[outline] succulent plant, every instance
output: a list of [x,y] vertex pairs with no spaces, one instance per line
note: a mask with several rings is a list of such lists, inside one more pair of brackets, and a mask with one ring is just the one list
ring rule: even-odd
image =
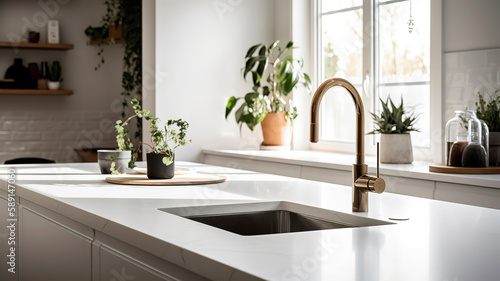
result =
[[63,80],[61,76],[62,69],[61,68],[59,61],[54,61],[51,68],[50,75],[50,81],[55,82],[60,82]]
[[411,131],[419,131],[414,127],[418,117],[412,113],[408,113],[404,107],[403,103],[403,99],[401,97],[401,103],[399,107],[396,107],[390,97],[384,102],[381,98],[380,101],[382,105],[382,111],[378,114],[371,113],[374,123],[374,130],[368,134],[382,133],[383,134],[400,134],[407,133]]

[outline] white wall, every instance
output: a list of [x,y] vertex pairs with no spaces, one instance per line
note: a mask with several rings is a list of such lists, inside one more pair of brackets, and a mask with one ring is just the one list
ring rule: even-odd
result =
[[46,51],[22,49],[17,53],[10,49],[0,49],[0,74],[1,78],[16,57],[22,58],[25,66],[30,62],[52,61],[59,60],[62,66],[63,76],[62,88],[75,90],[72,96],[48,96],[0,95],[0,161],[17,156],[37,156],[55,159],[59,162],[74,162],[80,160],[71,149],[78,147],[111,147],[115,146],[112,124],[119,118],[123,50],[120,45],[104,46],[105,63],[99,71],[93,71],[98,61],[98,46],[87,46],[87,37],[83,32],[88,25],[98,26],[105,11],[104,0],[44,0],[40,1],[26,0],[1,0],[0,5],[0,41],[9,41],[9,34],[15,34],[26,38],[23,25],[41,32],[41,42],[46,42],[46,19],[59,19],[61,43],[74,43],[74,49],[66,51]]
[[[164,0],[156,2],[156,115],[162,120],[183,118],[191,124],[187,135],[194,141],[190,145],[177,150],[177,159],[186,160],[201,161],[201,149],[236,149],[248,144],[242,143],[238,127],[235,122],[233,113],[226,122],[224,116],[226,103],[230,96],[242,96],[251,90],[251,84],[244,82],[241,76],[241,69],[244,65],[244,57],[247,50],[251,45],[259,43],[271,43],[274,39],[274,1],[266,0],[244,0],[238,1],[218,0],[214,1],[210,0]],[[255,133],[251,135],[245,127],[244,134],[257,143],[260,128],[256,128]]]
[[[311,45],[307,45],[307,38],[311,36],[307,11],[310,6],[310,1],[299,1],[283,0],[265,1],[194,0],[189,2],[178,0],[156,1],[156,68],[157,74],[156,109],[160,118],[165,119],[182,117],[191,123],[191,136],[194,142],[190,147],[180,150],[182,159],[199,160],[200,149],[232,149],[252,146],[251,141],[259,143],[258,133],[250,134],[243,129],[243,138],[239,137],[239,132],[231,114],[229,121],[224,120],[224,107],[230,95],[241,96],[249,90],[250,85],[243,82],[240,75],[244,53],[250,45],[262,42],[270,42],[276,39],[284,41],[293,39],[300,48],[297,54],[312,62]],[[500,9],[500,0],[442,0],[442,19],[443,53],[467,50],[500,48],[500,38],[499,34],[500,18],[497,14]],[[296,121],[294,148],[307,149],[309,98],[295,96],[300,104],[299,111],[301,115]],[[449,97],[443,95],[443,105],[447,104]],[[448,75],[443,68],[443,79]],[[254,131],[261,132],[258,126]],[[309,65],[309,73],[313,74]],[[445,122],[448,116],[443,116]]]
[[496,0],[443,0],[443,51],[446,52],[484,49],[500,48],[500,18],[499,14],[500,10],[500,1]]

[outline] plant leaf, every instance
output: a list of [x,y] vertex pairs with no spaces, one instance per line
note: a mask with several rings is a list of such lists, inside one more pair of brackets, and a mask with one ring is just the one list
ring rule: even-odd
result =
[[235,98],[233,95],[229,100],[226,106],[225,118],[227,119],[228,116],[236,104],[237,102],[240,98]]
[[248,49],[246,56],[245,54],[245,58],[248,58],[252,56],[255,51],[261,44],[256,44],[249,48],[249,51]]

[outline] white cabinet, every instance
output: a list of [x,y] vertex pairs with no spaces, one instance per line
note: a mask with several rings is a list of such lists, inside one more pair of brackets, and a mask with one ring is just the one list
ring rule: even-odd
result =
[[[386,188],[385,192],[446,201],[491,208],[500,209],[500,189],[469,185],[441,182],[434,180],[415,178],[411,178],[397,174],[387,175],[382,172],[381,175],[386,182]],[[312,166],[292,160],[289,164],[283,163],[284,159],[278,159],[274,162],[268,157],[265,162],[257,156],[237,155],[233,156],[223,155],[216,155],[209,152],[204,152],[204,163],[226,167],[287,176],[343,185],[352,186],[352,174],[350,171],[334,168],[325,168]]]
[[205,279],[176,265],[144,251],[131,245],[99,232],[96,232],[96,238],[93,243],[93,280],[108,281],[133,280],[162,281],[178,281],[182,280],[197,281],[204,281]]
[[[6,220],[8,219],[8,203],[6,199],[0,196],[0,254],[0,280],[5,281],[11,281],[18,280],[17,278],[19,266],[18,255],[17,249],[19,245],[17,237],[17,229],[15,230],[13,228],[12,234],[8,227],[10,224],[10,222]],[[10,250],[12,246],[15,250],[14,252],[13,267],[14,265],[13,273],[8,271],[9,268],[13,268],[6,262],[10,262],[10,257],[7,257],[7,255],[12,255]],[[9,238],[12,237],[12,238],[9,244]],[[16,224],[16,229],[17,227],[17,222]]]
[[264,173],[273,174],[292,177],[299,178],[301,177],[301,166],[297,165],[265,161],[254,159],[245,159],[228,157],[224,156],[210,155],[205,154],[204,157],[204,163],[214,165],[225,167],[252,171]]
[[126,255],[112,248],[102,245],[99,248],[99,280],[137,280],[160,281],[170,281],[177,280],[166,275],[146,265],[139,262],[133,258]]
[[498,209],[500,209],[500,189],[466,185],[458,184],[453,184],[441,182],[436,182],[436,190],[434,199],[453,202]]
[[65,281],[69,280],[76,281],[91,281],[91,248],[92,238],[87,235],[72,228],[69,225],[77,223],[56,214],[51,214],[49,219],[49,217],[31,209],[21,205],[19,210],[21,227],[20,232],[20,239],[21,243],[20,252],[20,268],[19,279],[25,281],[41,281],[45,280],[49,281]]

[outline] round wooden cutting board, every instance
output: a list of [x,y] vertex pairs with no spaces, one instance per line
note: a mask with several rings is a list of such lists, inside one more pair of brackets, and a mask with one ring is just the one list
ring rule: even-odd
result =
[[500,174],[500,166],[494,166],[475,168],[477,167],[457,167],[441,165],[432,165],[430,166],[429,167],[429,171],[432,172],[440,173],[463,174]]
[[129,174],[123,175],[110,176],[106,178],[106,182],[117,184],[134,185],[166,185],[164,186],[173,185],[192,185],[205,184],[220,183],[225,181],[226,177],[221,175],[198,173],[193,173],[187,174],[176,175],[171,179],[148,179],[147,175],[141,174],[137,175],[133,175]]

